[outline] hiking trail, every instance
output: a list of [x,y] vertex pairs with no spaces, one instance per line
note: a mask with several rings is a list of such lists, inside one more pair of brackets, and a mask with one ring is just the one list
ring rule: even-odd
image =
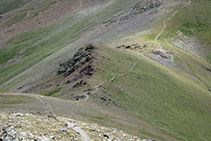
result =
[[162,29],[159,34],[155,37],[155,41],[158,45],[158,50],[161,51],[162,49],[161,45],[160,44],[157,40],[164,31],[166,28],[166,23],[173,18],[174,15],[184,8],[190,5],[192,2],[193,1],[189,0],[189,2],[174,12],[170,17],[165,20],[164,21],[163,23],[164,25]]
[[[109,80],[102,81],[102,82],[95,86],[94,85],[95,91],[92,91],[93,94],[94,92],[99,90],[98,87],[103,84],[107,82],[112,81],[118,76],[124,76],[129,72],[126,72],[122,74],[117,74],[115,75]],[[138,53],[137,56],[139,59],[139,60],[135,62],[133,66],[130,68],[130,72],[132,72],[134,68],[137,64],[137,63],[141,61],[142,59],[139,57],[140,53]]]

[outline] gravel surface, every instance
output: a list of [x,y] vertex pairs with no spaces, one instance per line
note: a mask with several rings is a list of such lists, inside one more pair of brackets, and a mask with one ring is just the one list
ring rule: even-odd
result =
[[82,140],[86,141],[93,140],[109,140],[107,141],[116,140],[141,141],[149,141],[145,139],[141,139],[136,136],[133,136],[123,132],[123,131],[115,129],[116,128],[111,128],[100,126],[96,124],[87,123],[68,118],[64,117],[59,117],[53,118],[49,116],[34,115],[29,113],[21,114],[23,113],[10,113],[0,112],[0,139],[6,141],[20,141],[18,140],[26,141],[30,140],[31,141],[47,141],[58,140],[62,141],[69,140]]

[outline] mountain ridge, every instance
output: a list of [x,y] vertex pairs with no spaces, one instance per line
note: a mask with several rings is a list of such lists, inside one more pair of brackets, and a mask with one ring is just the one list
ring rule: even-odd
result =
[[[86,120],[106,126],[122,129],[126,132],[145,138],[159,140],[207,140],[211,138],[209,134],[210,100],[211,75],[209,71],[211,67],[209,54],[210,50],[209,35],[209,20],[205,20],[211,11],[203,8],[211,5],[209,1],[202,0],[180,1],[173,0],[125,1],[109,0],[105,2],[101,1],[72,1],[72,5],[65,0],[61,2],[57,1],[50,3],[44,0],[40,1],[36,0],[19,8],[19,12],[11,11],[15,13],[5,21],[7,13],[3,14],[0,20],[0,58],[0,92],[16,92],[17,95],[13,94],[5,99],[4,93],[0,96],[6,101],[0,105],[1,110],[21,110],[14,107],[25,101],[25,97],[31,97],[35,93],[42,95],[47,102],[54,97],[59,97],[51,105],[55,111],[60,109],[64,115],[72,116],[76,119]],[[94,57],[92,65],[94,72],[90,77],[77,77],[83,69],[83,61],[73,62],[79,56],[77,51],[91,44],[97,48],[92,57],[84,55],[90,59]],[[34,102],[28,99],[32,104],[30,109],[28,104],[21,106],[25,111],[34,111],[39,100]],[[70,77],[76,75],[73,83],[70,78],[57,74],[59,67],[61,72],[75,72]],[[64,15],[59,15],[57,21],[51,14],[64,7]],[[36,4],[43,5],[36,10],[29,9],[25,11],[20,9],[32,6]],[[18,31],[14,27],[24,26],[29,21],[27,29]],[[17,93],[30,92],[22,97]],[[66,110],[64,103],[72,110]],[[58,102],[65,98],[67,101]],[[31,15],[26,16],[28,11]],[[73,6],[71,10],[67,8]],[[69,67],[69,63],[74,64]],[[62,81],[62,85],[57,82]],[[34,23],[39,27],[33,26]],[[44,110],[43,107],[37,106]]]

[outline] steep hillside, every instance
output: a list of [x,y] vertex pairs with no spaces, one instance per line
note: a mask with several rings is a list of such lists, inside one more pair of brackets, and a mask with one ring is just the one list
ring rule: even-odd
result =
[[[33,0],[35,1],[25,1],[8,9],[2,10],[2,16],[0,20],[0,92],[9,94],[1,94],[1,102],[0,107],[1,111],[7,111],[39,113],[55,117],[60,116],[65,116],[84,121],[97,123],[102,126],[113,127],[143,139],[166,140],[210,140],[211,95],[210,90],[211,71],[210,28],[211,22],[209,18],[211,1],[203,0],[198,1],[194,0],[137,0],[127,1],[109,0],[105,1],[101,0],[57,1]],[[1,1],[0,6],[11,5],[5,1]]]

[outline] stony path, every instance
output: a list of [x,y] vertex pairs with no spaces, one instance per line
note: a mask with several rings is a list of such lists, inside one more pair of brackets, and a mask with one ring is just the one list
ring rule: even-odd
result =
[[174,12],[168,19],[164,20],[163,24],[164,22],[164,25],[162,29],[159,34],[155,37],[155,42],[157,42],[158,46],[158,50],[161,50],[162,48],[160,44],[157,40],[162,33],[163,33],[166,28],[166,23],[173,18],[173,16],[177,13],[182,9],[190,5],[192,2],[193,1],[189,0],[189,2],[185,5]]
[[83,140],[84,141],[90,141],[91,140],[87,133],[82,129],[76,126],[76,124],[72,122],[69,122],[67,121],[68,128],[71,128],[77,132],[80,133],[81,137]]

